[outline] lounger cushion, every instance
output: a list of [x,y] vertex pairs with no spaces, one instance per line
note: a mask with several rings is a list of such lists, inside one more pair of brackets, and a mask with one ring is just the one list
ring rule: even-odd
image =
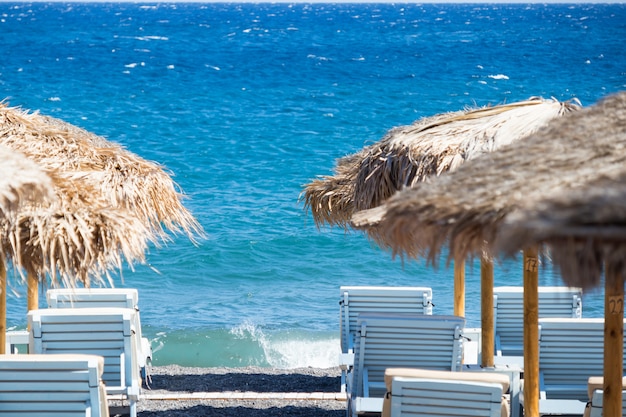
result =
[[[385,385],[389,394],[391,391],[392,381],[394,377],[403,377],[450,380],[479,382],[500,383],[504,392],[508,392],[510,382],[509,378],[506,374],[493,372],[466,372],[444,371],[428,370],[412,368],[389,368],[385,370]],[[390,395],[386,394],[383,404],[382,417],[390,417],[391,413],[391,404]],[[503,397],[501,412],[502,417],[508,417],[510,414],[508,403]]]
[[[597,376],[593,377],[589,377],[588,382],[588,397],[590,401],[591,401],[593,394],[595,390],[602,390],[603,388],[603,377],[601,376]],[[622,382],[622,386],[626,388],[626,377],[623,377]]]

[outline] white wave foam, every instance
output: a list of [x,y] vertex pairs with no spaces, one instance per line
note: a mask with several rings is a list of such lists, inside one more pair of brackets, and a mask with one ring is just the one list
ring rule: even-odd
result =
[[338,366],[339,348],[339,339],[328,339],[326,340],[296,340],[276,341],[263,346],[266,356],[267,361],[271,366],[279,368],[296,368],[305,367],[326,368]]
[[503,74],[498,74],[494,75],[488,75],[488,77],[497,80],[508,80],[509,78],[507,75]]
[[257,342],[263,350],[266,362],[273,367],[286,369],[306,367],[327,368],[338,366],[339,348],[339,339],[331,337],[323,338],[307,338],[308,334],[303,332],[291,332],[272,335],[268,335],[259,327],[249,322],[245,322],[231,329],[230,333],[241,338],[250,338]]

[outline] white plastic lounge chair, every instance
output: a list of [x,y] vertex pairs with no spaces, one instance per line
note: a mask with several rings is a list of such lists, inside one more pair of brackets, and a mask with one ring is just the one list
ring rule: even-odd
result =
[[508,403],[503,394],[509,390],[509,378],[505,374],[488,372],[467,372],[437,371],[408,368],[388,368],[385,372],[385,381],[387,392],[384,399],[382,417],[426,416],[451,417],[471,416],[494,417],[510,417]]
[[[506,356],[523,357],[523,287],[505,286],[494,288],[494,321],[495,351],[497,356]],[[539,318],[582,318],[582,290],[577,288],[545,286],[538,289],[539,297]]]
[[366,313],[413,314],[432,314],[432,289],[427,287],[397,287],[375,286],[340,286],[340,337],[341,351],[339,359],[339,364],[342,369],[341,392],[345,392],[346,376],[354,361],[354,341],[357,328],[357,319],[359,314]]
[[142,336],[140,315],[138,304],[138,291],[134,289],[106,288],[64,288],[60,289],[49,289],[46,294],[49,308],[98,308],[102,307],[125,308],[129,308],[136,311],[133,324],[135,330],[136,344],[139,350],[137,358],[143,380],[149,387],[150,379],[150,374],[149,370],[152,359],[152,350],[150,341]]
[[[603,377],[590,377],[588,380],[588,392],[589,400],[585,409],[584,417],[603,417]],[[622,417],[626,417],[626,391],[622,391]],[[622,380],[622,387],[626,387],[626,376]]]
[[136,403],[140,394],[141,384],[137,362],[133,322],[134,310],[123,308],[106,308],[50,309],[31,310],[27,315],[30,328],[30,352],[38,354],[90,354],[104,357],[104,367],[103,378],[108,395],[121,395],[129,404],[130,417],[136,417]]
[[372,412],[380,414],[385,392],[384,375],[385,369],[392,367],[411,367],[435,370],[460,371],[462,354],[462,332],[465,321],[462,317],[434,315],[415,315],[367,314],[360,314],[357,323],[359,330],[356,335],[355,346],[355,360],[353,368],[348,375],[347,388],[349,413],[355,415]]
[[373,286],[341,286],[340,291],[340,331],[341,353],[347,353],[353,351],[354,340],[357,329],[357,318],[360,313],[421,314],[432,314],[432,289],[427,287],[395,287]]
[[561,319],[555,318],[539,319],[539,354],[540,392],[539,411],[541,415],[564,414],[583,414],[588,398],[588,381],[589,377],[603,374],[604,337],[604,318]]
[[0,416],[41,417],[63,416],[68,417],[109,417],[109,412],[105,387],[102,380],[103,366],[103,358],[92,355],[27,355],[0,355]]

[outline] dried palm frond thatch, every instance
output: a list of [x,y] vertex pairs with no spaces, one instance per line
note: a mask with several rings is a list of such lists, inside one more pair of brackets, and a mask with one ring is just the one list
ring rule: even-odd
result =
[[0,146],[0,218],[6,218],[9,214],[13,214],[19,207],[21,203],[28,201],[52,199],[54,195],[52,181],[48,175],[38,165],[21,154],[3,146]]
[[203,234],[202,227],[182,203],[183,195],[168,173],[158,164],[148,161],[101,137],[60,120],[10,107],[4,103],[0,103],[0,143],[23,153],[47,169],[55,170],[62,176],[69,179],[79,179],[105,191],[105,197],[113,207],[122,207],[127,209],[165,240],[167,236],[166,231],[183,232],[193,240],[194,236]]
[[94,187],[52,175],[55,197],[51,203],[33,201],[22,204],[11,221],[1,222],[3,238],[3,252],[8,254],[14,264],[37,276],[44,282],[44,277],[48,277],[50,286],[74,287],[79,282],[89,287],[92,283],[105,284],[112,284],[108,271],[112,269],[121,270],[123,260],[131,265],[136,262],[143,262],[148,242],[155,241],[156,237],[147,226],[125,209],[111,207],[100,191]]
[[413,186],[429,178],[457,168],[466,161],[526,137],[555,118],[580,108],[576,101],[562,102],[533,97],[527,100],[513,103],[441,114],[421,119],[409,126],[396,127],[388,132],[380,141],[338,161],[333,175],[319,178],[306,185],[302,197],[305,203],[305,208],[309,207],[318,226],[323,224],[347,226],[353,213],[378,206],[399,190]]
[[543,243],[547,244],[553,261],[558,267],[565,281],[572,286],[589,287],[599,285],[606,263],[617,265],[619,270],[626,272],[626,167],[622,167],[615,176],[602,178],[578,189],[564,191],[530,206],[526,206],[507,216],[497,237],[494,247],[508,255],[513,255],[522,247]]
[[[455,171],[427,181],[419,187],[399,192],[380,207],[356,213],[353,218],[353,226],[367,231],[370,236],[382,245],[391,247],[395,253],[412,257],[424,256],[433,261],[439,256],[444,245],[450,244],[450,258],[463,257],[487,250],[494,253],[493,245],[504,222],[511,213],[524,208],[537,209],[542,203],[555,210],[562,207],[558,196],[566,196],[563,201],[575,202],[577,197],[606,181],[618,182],[624,176],[626,164],[626,93],[619,93],[602,100],[597,104],[556,120],[521,142],[507,146],[465,164]],[[595,283],[586,281],[590,277],[588,268],[577,275],[562,276],[568,285],[588,286]],[[576,250],[582,253],[589,240],[581,238]],[[527,236],[517,248],[530,242]],[[589,250],[585,257],[598,256]],[[583,226],[585,221],[582,216],[578,219]],[[556,199],[553,204],[547,204],[552,198]]]

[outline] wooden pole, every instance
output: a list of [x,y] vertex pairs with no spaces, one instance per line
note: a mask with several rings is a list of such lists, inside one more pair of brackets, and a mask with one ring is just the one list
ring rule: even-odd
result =
[[454,316],[465,317],[465,260],[455,260],[454,265]]
[[494,367],[494,350],[495,346],[494,335],[494,315],[493,292],[494,283],[493,266],[493,261],[484,257],[481,260],[481,325],[482,329],[481,336],[481,342],[482,346],[481,355],[481,367]]
[[524,354],[524,417],[539,417],[539,352],[538,329],[538,247],[532,247],[524,250],[524,336],[523,340]]
[[[38,295],[38,278],[37,274],[31,271],[27,271],[27,283],[28,287],[27,292],[27,310],[29,311],[38,309],[39,304]],[[30,328],[27,329],[30,330]]]
[[6,327],[7,319],[6,315],[7,309],[7,299],[6,295],[7,289],[7,281],[6,266],[2,257],[0,255],[0,354],[6,354],[6,337],[7,325]]
[[624,275],[613,266],[607,265],[605,277],[605,314],[604,337],[604,360],[603,399],[603,416],[622,416],[622,373],[623,365],[624,293]]

